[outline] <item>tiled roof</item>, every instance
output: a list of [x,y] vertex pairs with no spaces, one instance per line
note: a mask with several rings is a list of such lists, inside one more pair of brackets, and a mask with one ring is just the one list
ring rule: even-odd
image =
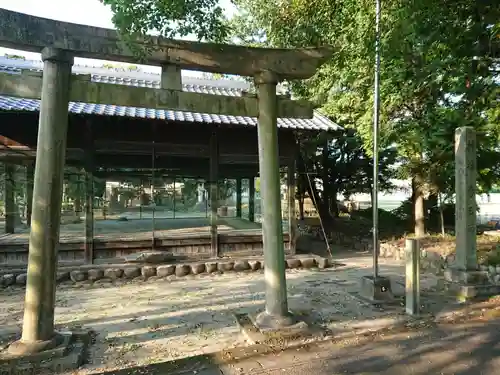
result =
[[[258,119],[251,117],[217,115],[180,111],[142,108],[70,102],[69,111],[76,114],[85,114],[133,117],[165,120],[227,124],[255,126]],[[96,82],[155,88],[160,88],[160,74],[132,71],[127,71],[98,67],[82,66],[74,65],[73,74],[90,74],[92,81]],[[239,96],[250,89],[250,84],[244,81],[228,80],[214,80],[192,77],[182,76],[183,91],[228,96]],[[324,116],[315,111],[313,119],[278,118],[278,126],[282,128],[317,130],[334,130],[340,127]],[[10,97],[0,95],[0,110],[9,111],[38,111],[40,104],[39,100]],[[29,61],[0,57],[0,72],[15,73],[23,69],[42,71],[42,61]]]

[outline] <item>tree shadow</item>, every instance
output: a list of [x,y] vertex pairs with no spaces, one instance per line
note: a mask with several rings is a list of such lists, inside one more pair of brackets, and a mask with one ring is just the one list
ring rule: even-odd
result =
[[[429,328],[396,332],[387,332],[382,335],[376,335],[360,340],[334,340],[317,344],[309,344],[297,349],[267,351],[264,355],[254,347],[249,347],[244,358],[231,358],[230,350],[225,353],[218,353],[195,356],[183,359],[96,373],[96,375],[130,375],[140,373],[152,375],[196,373],[210,375],[222,374],[233,375],[236,368],[245,368],[249,373],[274,374],[286,372],[303,373],[319,375],[346,374],[381,375],[399,375],[403,374],[422,375],[440,374],[447,375],[497,375],[500,362],[500,321],[486,323],[434,326]],[[252,350],[259,354],[251,354]]]

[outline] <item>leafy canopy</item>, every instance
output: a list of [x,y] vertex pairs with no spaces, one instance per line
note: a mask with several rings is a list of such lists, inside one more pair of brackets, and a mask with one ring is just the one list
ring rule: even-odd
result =
[[144,37],[148,34],[155,34],[169,38],[193,36],[198,40],[223,41],[230,30],[224,20],[223,8],[218,5],[219,0],[100,0],[105,4],[110,6],[114,15],[112,21],[120,33],[126,38]]

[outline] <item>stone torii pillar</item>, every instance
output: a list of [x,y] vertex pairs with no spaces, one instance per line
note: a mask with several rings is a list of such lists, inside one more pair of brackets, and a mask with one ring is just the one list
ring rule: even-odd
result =
[[255,322],[260,328],[277,329],[294,323],[288,308],[285,269],[285,262],[281,208],[280,178],[278,144],[277,113],[277,99],[276,88],[279,78],[271,72],[263,72],[255,76],[255,81],[259,103],[258,130],[258,143],[260,178],[261,204],[263,215],[262,226],[263,230],[264,272],[266,291],[266,300],[265,311],[258,315]]
[[71,69],[73,64],[73,57],[64,51],[53,48],[43,48],[42,59],[44,63],[43,72],[42,97],[40,109],[33,198],[32,227],[30,234],[27,280],[22,337],[8,348],[12,354],[30,354],[53,348],[61,342],[61,336],[54,331],[54,318],[57,260],[57,250],[59,239],[63,181],[63,170],[65,161]]

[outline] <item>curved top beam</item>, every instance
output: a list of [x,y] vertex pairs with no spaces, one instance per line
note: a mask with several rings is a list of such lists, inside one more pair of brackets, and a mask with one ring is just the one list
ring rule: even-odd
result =
[[[184,41],[152,37],[150,42],[138,41],[138,46],[149,50],[141,63],[152,65],[175,64],[183,69],[246,76],[251,76],[264,71],[274,72],[280,79],[305,79],[311,77],[322,64],[334,54],[331,47],[287,49],[256,48],[233,45]],[[54,47],[70,51],[77,57],[109,60],[130,63],[138,63],[137,57],[121,39],[118,33],[114,30],[52,20],[7,10],[0,8],[0,46],[34,52],[40,52],[43,47]]]

